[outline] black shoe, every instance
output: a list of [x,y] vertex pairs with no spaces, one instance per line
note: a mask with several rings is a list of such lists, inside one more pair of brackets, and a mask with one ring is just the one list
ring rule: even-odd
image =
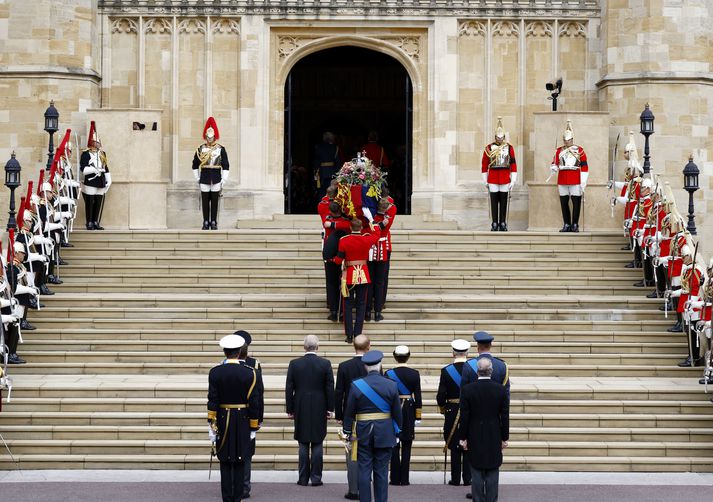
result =
[[409,481],[405,481],[401,483],[401,486],[410,486],[410,482]]
[[352,500],[359,500],[359,495],[357,494],[347,492],[344,496],[345,499]]
[[60,245],[60,247],[65,248],[70,248],[74,247],[74,245],[66,242],[61,242]]
[[30,330],[28,331],[36,330],[37,328],[29,323],[27,320],[23,319],[20,322],[20,328],[23,330]]
[[656,291],[654,291],[649,294],[645,296],[648,298],[652,298],[653,299],[658,298],[658,292]]
[[330,314],[327,319],[327,320],[332,321],[337,321],[337,319],[338,317],[336,312],[330,312]]
[[507,223],[503,222],[501,224],[500,222],[499,230],[502,231],[508,231]]
[[621,250],[630,251],[631,251],[631,247],[628,243],[626,246],[620,248]]
[[218,229],[217,222],[215,221],[211,221],[210,224],[210,229],[212,230],[216,230]]
[[560,231],[561,232],[571,232],[571,226],[568,224],[564,224],[564,225]]
[[691,367],[691,358],[689,357],[688,356],[685,360],[678,363],[678,367]]
[[26,361],[18,356],[17,354],[10,354],[8,357],[7,363],[10,364],[17,364],[17,365],[26,363]]
[[645,284],[643,280],[642,280],[633,284],[634,287],[644,287]]
[[57,263],[58,265],[63,266],[69,265],[70,263],[61,258],[60,258],[58,262]]
[[94,223],[92,222],[87,222],[86,225],[86,229],[89,230],[94,230]]
[[570,231],[576,233],[580,232],[579,231],[579,228],[577,223],[573,223],[575,224],[572,224],[571,229]]
[[389,485],[394,486],[401,486],[401,483],[392,481],[391,482],[390,480]]
[[308,482],[304,482],[298,481],[296,484],[300,486],[308,486],[309,483]]
[[704,358],[702,357],[700,357],[696,359],[695,358],[693,366],[696,367],[703,367],[704,365]]
[[371,321],[372,317],[371,311],[367,311],[366,313],[365,311],[365,321]]
[[203,221],[202,230],[209,230],[210,228],[210,222],[206,220],[207,221]]
[[498,223],[494,221],[491,224],[491,231],[498,231],[499,227]]
[[637,268],[633,260],[625,265],[625,268]]
[[467,500],[468,499],[472,499],[473,497],[472,498],[472,493],[468,492],[466,495]]
[[29,307],[33,309],[38,309],[38,302],[33,298],[29,300]]
[[471,482],[465,482],[464,481],[463,486],[471,486]]
[[63,284],[63,281],[58,278],[54,275],[50,275],[52,274],[48,275],[47,280],[48,283],[55,284],[60,285],[58,284]]
[[379,322],[385,319],[381,313],[382,312],[376,312],[375,315],[374,320],[377,322]]
[[675,333],[683,332],[683,330],[682,326],[680,322],[678,322],[671,327],[667,329],[668,332]]
[[312,481],[311,486],[315,487],[322,486],[323,484],[322,480],[317,482],[313,482]]
[[459,481],[450,479],[452,480],[450,480],[448,481],[448,485],[454,486],[458,486],[460,485]]
[[713,375],[712,377],[708,377],[707,383],[705,377],[700,379],[699,380],[699,384],[713,384]]
[[55,294],[54,292],[49,289],[46,285],[41,285],[39,288],[40,293],[43,295],[45,295],[50,296]]
[[347,336],[345,339],[345,343],[352,344],[353,342],[353,337]]
[[101,225],[97,222],[94,222],[94,230],[104,230],[104,227],[100,226]]

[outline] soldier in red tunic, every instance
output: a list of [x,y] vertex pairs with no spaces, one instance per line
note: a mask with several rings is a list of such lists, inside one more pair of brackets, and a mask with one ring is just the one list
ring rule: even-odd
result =
[[366,298],[370,281],[369,271],[367,264],[370,248],[377,242],[381,235],[381,228],[375,225],[373,233],[362,233],[362,222],[355,218],[351,223],[351,234],[345,236],[340,239],[337,255],[334,259],[335,264],[342,265],[342,296],[344,296],[344,319],[346,342],[351,344],[354,337],[362,333],[366,307]]
[[653,184],[651,179],[645,178],[641,184],[641,195],[633,215],[631,229],[633,241],[635,260],[637,256],[639,261],[645,262],[644,271],[644,279],[634,284],[635,287],[654,286],[653,267],[648,256],[644,260],[643,243],[646,223],[653,206],[653,201],[651,193]]
[[[574,144],[571,123],[568,120],[563,137],[564,145],[556,149],[551,166],[552,173],[558,172],[558,188],[564,225],[560,232],[579,232],[579,220],[583,196],[589,174],[586,153],[582,147]],[[571,198],[572,204],[571,212],[569,202]]]
[[[323,238],[323,254],[327,300],[327,304],[330,312],[328,320],[337,322],[340,300],[339,288],[340,284],[341,267],[334,262],[339,242],[342,236],[350,232],[351,226],[351,220],[343,216],[339,204],[333,200],[324,205],[321,201],[319,206],[327,206],[328,214],[324,215],[321,207],[318,210],[322,218]],[[327,197],[333,190],[336,194],[336,188],[331,186],[327,189]]]
[[700,318],[700,309],[691,307],[690,301],[698,301],[699,291],[703,281],[704,275],[703,267],[698,263],[693,263],[694,257],[692,251],[688,245],[684,245],[681,252],[683,266],[681,276],[681,288],[671,294],[672,298],[678,296],[677,314],[680,315],[684,325],[683,330],[689,336],[689,356],[683,361],[678,364],[679,367],[689,367],[693,365],[701,365],[700,350],[694,326]]
[[499,116],[495,133],[495,141],[486,146],[483,153],[481,164],[483,183],[487,185],[490,197],[491,211],[491,231],[507,231],[507,214],[508,196],[517,179],[517,166],[513,147],[506,140],[506,134],[502,125],[502,120]]
[[383,320],[382,312],[385,301],[385,284],[386,274],[390,253],[390,230],[393,220],[388,216],[388,212],[391,205],[387,199],[382,198],[379,202],[376,214],[374,218],[374,224],[381,228],[381,235],[377,242],[373,245],[369,253],[369,260],[368,264],[371,281],[368,296],[365,320],[371,320],[371,311],[374,310],[374,319],[376,322]]

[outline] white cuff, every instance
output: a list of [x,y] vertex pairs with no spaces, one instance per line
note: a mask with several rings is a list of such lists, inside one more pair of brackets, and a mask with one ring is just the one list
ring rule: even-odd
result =
[[488,173],[486,172],[487,173],[482,173],[482,180],[484,184],[487,184],[487,179]]
[[224,183],[228,181],[229,177],[229,170],[222,170],[221,173],[221,179],[222,183]]
[[192,169],[193,175],[196,181],[199,181],[200,177],[199,169]]
[[369,208],[367,207],[362,207],[362,211],[365,218],[371,222],[372,220],[373,222],[373,217],[371,212]]
[[511,175],[511,184],[514,185],[517,181],[517,172],[511,172],[510,177]]

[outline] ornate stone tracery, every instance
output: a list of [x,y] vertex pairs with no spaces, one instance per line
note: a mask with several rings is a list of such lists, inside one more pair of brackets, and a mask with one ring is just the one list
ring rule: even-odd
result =
[[468,37],[485,36],[487,32],[487,27],[484,22],[478,21],[466,21],[459,24],[459,36],[464,37]]
[[539,38],[548,37],[552,37],[553,33],[553,27],[551,23],[544,21],[534,21],[526,23],[525,33],[526,31],[526,36],[531,37]]
[[167,18],[148,18],[145,23],[144,30],[146,34],[172,34],[172,24],[171,19]]
[[214,34],[229,34],[240,35],[240,22],[236,19],[227,18],[224,18],[212,21],[212,30]]
[[509,37],[518,37],[520,30],[519,24],[515,22],[507,20],[508,21],[499,21],[493,24],[492,32],[494,36]]
[[118,18],[112,20],[111,29],[112,33],[126,34],[137,33],[138,31],[138,25],[135,19],[129,18]]
[[178,33],[199,34],[206,34],[206,21],[200,18],[188,18],[180,20],[177,27],[178,29]]
[[587,35],[586,24],[582,22],[576,21],[565,21],[560,24],[559,31],[559,36],[561,37],[582,38],[586,38]]

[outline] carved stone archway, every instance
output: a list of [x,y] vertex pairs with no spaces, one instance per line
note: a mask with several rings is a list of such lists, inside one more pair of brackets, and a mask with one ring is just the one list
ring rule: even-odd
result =
[[[383,53],[393,58],[403,66],[411,79],[413,96],[412,133],[414,138],[427,136],[427,28],[390,29],[386,27],[382,29],[366,28],[362,29],[331,27],[305,29],[296,27],[274,27],[271,33],[271,60],[270,111],[268,173],[269,182],[281,187],[283,182],[284,151],[282,142],[284,137],[284,88],[287,77],[296,63],[308,55],[327,49],[345,46],[359,47]],[[413,191],[428,180],[428,141],[414,142],[412,150]]]

